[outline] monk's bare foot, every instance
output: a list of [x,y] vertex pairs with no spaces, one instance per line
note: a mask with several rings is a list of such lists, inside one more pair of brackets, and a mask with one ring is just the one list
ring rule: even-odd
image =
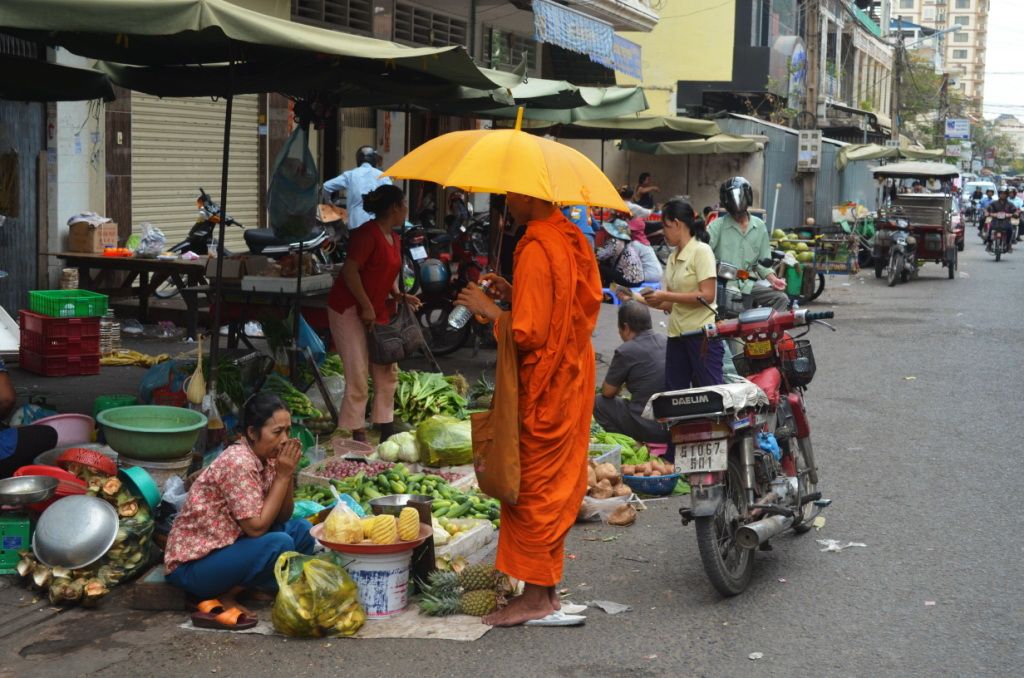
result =
[[556,611],[561,609],[560,597],[557,592],[556,587],[551,587],[549,590],[549,596],[551,605],[553,610]]
[[482,622],[489,625],[506,627],[520,625],[528,621],[542,618],[554,611],[549,595],[548,588],[531,584],[526,584],[522,595],[514,597],[508,605],[482,618]]

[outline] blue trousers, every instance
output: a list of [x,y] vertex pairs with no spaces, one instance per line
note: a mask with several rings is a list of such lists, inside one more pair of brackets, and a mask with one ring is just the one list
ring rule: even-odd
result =
[[702,335],[695,337],[670,337],[667,342],[666,355],[666,389],[671,391],[701,386],[723,384],[723,368],[724,350],[721,341],[706,341]]
[[295,519],[273,526],[266,534],[255,538],[242,536],[235,543],[217,550],[198,560],[180,564],[166,579],[169,583],[200,599],[209,599],[225,593],[238,586],[276,592],[278,587],[274,575],[274,567],[280,554],[289,551],[296,551],[307,555],[312,554],[315,541],[309,533],[312,524],[302,519]]

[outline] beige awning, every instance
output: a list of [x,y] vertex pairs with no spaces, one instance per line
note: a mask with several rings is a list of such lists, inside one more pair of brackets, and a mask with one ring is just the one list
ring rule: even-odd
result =
[[848,145],[841,148],[838,152],[835,165],[837,170],[843,170],[850,161],[859,160],[892,159],[915,159],[922,160],[944,158],[944,151],[940,149],[914,149],[903,146],[898,148],[871,144],[861,144],[859,145]]
[[648,142],[633,140],[623,140],[620,145],[620,149],[656,155],[691,155],[736,153],[747,154],[762,151],[768,139],[763,136],[741,136],[722,133],[703,139],[660,142]]

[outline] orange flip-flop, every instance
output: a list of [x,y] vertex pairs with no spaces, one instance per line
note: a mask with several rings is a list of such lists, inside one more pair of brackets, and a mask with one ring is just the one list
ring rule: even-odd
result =
[[258,617],[246,613],[236,607],[225,609],[219,600],[213,599],[200,602],[197,606],[197,611],[190,616],[194,627],[224,630],[245,630],[255,627],[258,623]]

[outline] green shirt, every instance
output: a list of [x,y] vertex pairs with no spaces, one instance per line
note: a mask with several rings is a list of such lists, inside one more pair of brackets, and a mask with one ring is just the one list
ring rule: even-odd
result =
[[[712,221],[708,228],[710,239],[709,244],[713,251],[717,260],[728,263],[751,272],[755,272],[763,279],[774,271],[756,262],[771,256],[768,230],[764,222],[751,214],[746,232],[741,231],[740,225],[732,216],[727,214]],[[754,280],[734,280],[740,292],[746,294],[751,292]]]

